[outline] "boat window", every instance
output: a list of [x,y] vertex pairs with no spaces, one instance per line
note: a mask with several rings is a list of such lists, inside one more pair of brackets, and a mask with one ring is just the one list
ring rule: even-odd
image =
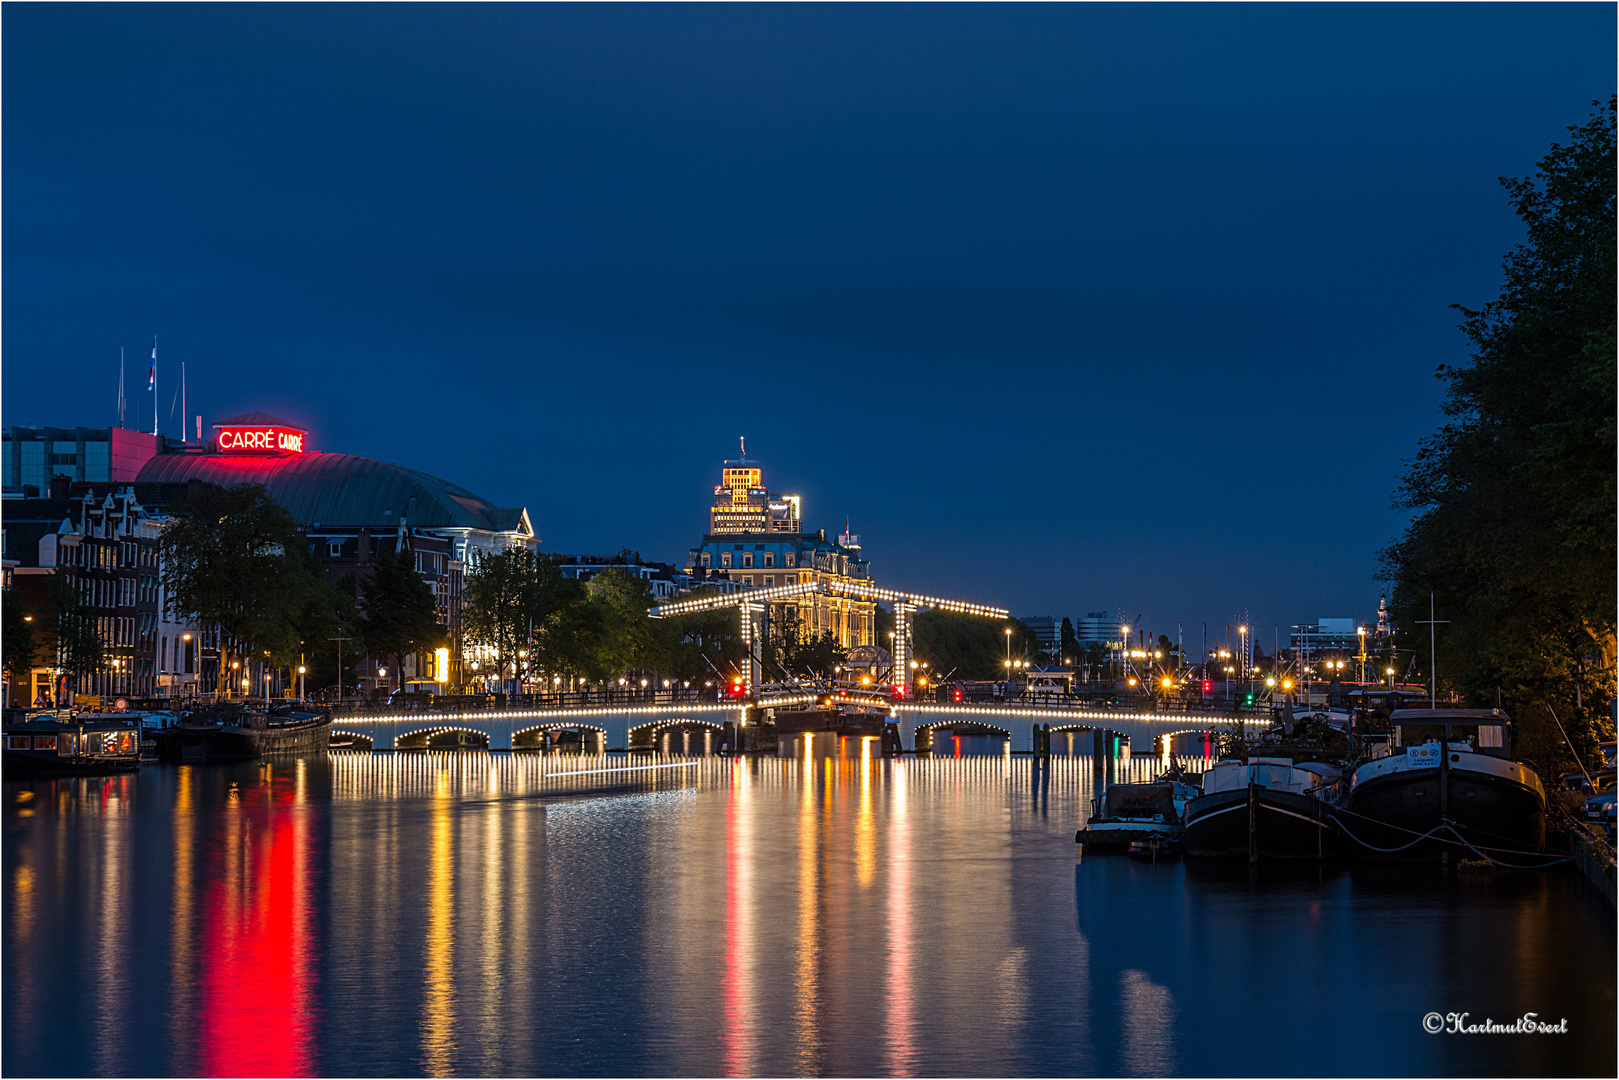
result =
[[33,737],[33,749],[40,750],[56,750],[57,746],[57,739],[55,735],[37,735]]
[[7,737],[7,749],[30,749],[30,737],[26,735],[12,735]]
[[1487,726],[1481,725],[1478,730],[1478,746],[1482,748],[1502,748],[1504,745],[1502,728],[1497,726]]

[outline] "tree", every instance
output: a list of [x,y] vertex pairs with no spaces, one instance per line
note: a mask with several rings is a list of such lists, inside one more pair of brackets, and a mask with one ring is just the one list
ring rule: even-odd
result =
[[405,549],[379,559],[361,586],[364,610],[361,625],[366,646],[374,655],[392,658],[395,671],[403,678],[405,657],[435,648],[445,636],[437,617],[435,596],[431,587],[416,570],[412,553]]
[[514,548],[481,557],[467,575],[464,596],[467,607],[462,619],[467,641],[493,651],[498,678],[520,677],[525,659],[520,653],[531,652],[526,661],[531,671],[559,675],[600,675],[599,650],[601,632],[596,622],[603,609],[587,605],[582,584],[564,577],[552,559],[526,548]]
[[14,688],[27,686],[24,702],[32,704],[31,674],[40,645],[35,624],[35,613],[26,610],[15,592],[9,589],[0,594],[0,611],[3,615],[3,623],[0,627],[0,651],[3,655],[3,666]]
[[1431,594],[1440,618],[1438,684],[1477,705],[1491,704],[1497,692],[1517,723],[1517,750],[1545,772],[1567,758],[1545,706],[1572,715],[1577,690],[1585,711],[1571,720],[1569,733],[1583,753],[1606,731],[1601,716],[1612,697],[1615,644],[1615,131],[1616,99],[1611,100],[1539,162],[1536,178],[1501,180],[1526,230],[1526,240],[1506,256],[1501,296],[1477,309],[1462,308],[1462,330],[1473,346],[1469,364],[1437,370],[1446,385],[1446,424],[1420,444],[1397,489],[1397,505],[1416,514],[1402,536],[1382,554],[1400,639],[1428,667],[1427,617]]
[[847,651],[841,647],[830,631],[815,635],[805,629],[799,617],[778,606],[772,614],[767,634],[761,649],[767,683],[783,676],[802,679],[831,678],[847,657]]
[[1005,662],[1009,650],[1012,660],[1029,658],[1033,663],[1043,656],[1038,639],[1026,624],[1014,618],[999,622],[980,617],[929,610],[917,613],[912,620],[916,658],[928,660],[938,679],[952,677],[965,679],[998,680],[1008,677]]
[[75,689],[81,685],[85,676],[101,671],[105,665],[102,641],[96,622],[95,610],[84,603],[78,587],[59,573],[56,577],[48,623],[52,639],[50,646],[55,655],[55,666],[61,674],[71,676]]
[[262,651],[280,659],[298,654],[297,620],[315,584],[301,556],[296,524],[290,514],[272,499],[263,485],[216,486],[196,483],[172,508],[173,519],[160,535],[160,575],[175,614],[204,626],[219,626],[222,646],[221,673],[228,669],[230,656]]

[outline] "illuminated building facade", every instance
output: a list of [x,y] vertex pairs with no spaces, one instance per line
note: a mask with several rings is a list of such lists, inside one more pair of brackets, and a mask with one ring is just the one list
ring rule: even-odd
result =
[[[802,529],[798,496],[772,496],[766,487],[758,463],[744,459],[723,462],[722,483],[715,488],[715,500],[710,510],[710,531],[689,554],[687,569],[697,587],[709,582],[747,589],[820,582],[829,585],[872,582],[870,563],[862,557],[858,536],[846,531],[834,542],[821,530],[807,532]],[[842,648],[876,644],[875,602],[816,594],[772,605],[773,617],[797,620],[800,633],[810,638],[829,633]]]
[[797,534],[801,532],[800,499],[797,495],[774,495],[765,487],[759,463],[745,458],[745,441],[740,459],[723,461],[721,483],[714,488],[714,498],[710,510],[710,536],[744,533],[776,533]]

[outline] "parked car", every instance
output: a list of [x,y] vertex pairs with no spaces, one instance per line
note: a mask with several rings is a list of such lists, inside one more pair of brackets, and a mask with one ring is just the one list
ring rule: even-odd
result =
[[1587,823],[1603,828],[1609,837],[1614,838],[1616,831],[1616,796],[1619,792],[1611,789],[1603,793],[1596,795],[1586,800],[1584,804],[1584,817]]

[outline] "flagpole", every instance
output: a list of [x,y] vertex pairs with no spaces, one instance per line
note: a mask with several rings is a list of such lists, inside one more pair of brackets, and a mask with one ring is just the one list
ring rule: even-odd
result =
[[184,361],[182,361],[182,379],[181,396],[182,418],[182,428],[181,437],[182,445],[185,441],[185,434],[187,410],[186,398],[185,394],[186,382],[185,374],[186,366]]
[[117,406],[120,430],[124,428],[125,424],[126,401],[125,394],[125,349],[121,345],[120,352],[120,377]]
[[150,380],[154,401],[154,426],[153,433],[154,437],[158,435],[158,397],[156,379],[157,345],[157,340],[154,335],[152,351]]

